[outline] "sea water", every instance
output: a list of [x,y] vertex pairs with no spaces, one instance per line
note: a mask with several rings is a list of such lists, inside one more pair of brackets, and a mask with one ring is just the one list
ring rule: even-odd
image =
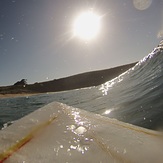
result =
[[143,127],[155,130],[162,129],[163,127],[163,41],[161,41],[158,47],[157,47],[149,54],[136,64],[135,66],[119,76],[103,84],[96,87],[92,87],[55,93],[49,93],[33,96],[20,97],[12,98],[0,99],[0,128],[5,127],[12,123],[16,120],[51,102],[56,101],[64,103],[68,105],[82,109],[115,119]]

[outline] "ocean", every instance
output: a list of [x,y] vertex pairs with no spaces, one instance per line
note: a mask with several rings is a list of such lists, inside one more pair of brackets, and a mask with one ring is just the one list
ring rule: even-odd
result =
[[96,87],[92,87],[55,93],[48,93],[39,95],[31,96],[0,99],[0,129],[2,129],[13,123],[17,120],[24,116],[45,105],[51,102],[56,101],[78,108],[82,109],[105,116],[119,120],[125,122],[146,128],[154,130],[163,130],[163,41],[161,41],[158,47],[154,48],[154,50],[137,63],[135,66],[119,76],[103,84]]

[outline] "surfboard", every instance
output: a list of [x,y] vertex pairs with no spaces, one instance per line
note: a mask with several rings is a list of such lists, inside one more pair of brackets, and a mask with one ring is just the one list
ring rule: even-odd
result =
[[110,162],[119,163],[163,163],[163,151],[162,134],[159,132],[146,129],[105,117],[59,103],[53,102],[16,121],[10,126],[0,131],[0,163],[81,163],[85,162],[92,163],[106,163]]

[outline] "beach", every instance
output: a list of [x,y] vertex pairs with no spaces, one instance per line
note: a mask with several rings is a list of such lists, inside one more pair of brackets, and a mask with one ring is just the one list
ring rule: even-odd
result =
[[40,93],[30,93],[32,94],[26,93],[20,93],[18,94],[0,94],[0,99],[4,98],[8,98],[21,97],[25,97],[37,95]]

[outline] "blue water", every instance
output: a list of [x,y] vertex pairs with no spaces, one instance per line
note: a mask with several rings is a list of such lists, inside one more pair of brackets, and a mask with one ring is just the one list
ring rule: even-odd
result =
[[163,127],[163,61],[163,40],[152,52],[145,57],[137,64],[132,68],[127,71],[116,78],[103,84],[96,87],[93,87],[57,93],[44,94],[35,96],[0,99],[0,128],[1,128],[12,123],[16,120],[51,102],[56,101],[60,102],[79,108],[106,116],[112,118],[143,127],[155,130],[162,129]]

